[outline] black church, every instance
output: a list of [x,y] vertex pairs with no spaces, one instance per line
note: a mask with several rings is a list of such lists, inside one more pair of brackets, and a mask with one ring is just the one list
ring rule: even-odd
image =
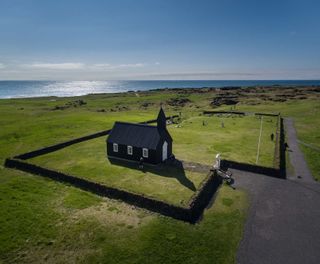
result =
[[153,164],[157,164],[163,162],[172,156],[172,139],[166,128],[166,118],[163,110],[161,107],[157,119],[157,126],[153,126],[145,124],[139,124],[116,121],[109,136],[106,141],[107,145],[107,154],[109,158],[115,158],[136,161],[140,161],[142,156],[144,162]]

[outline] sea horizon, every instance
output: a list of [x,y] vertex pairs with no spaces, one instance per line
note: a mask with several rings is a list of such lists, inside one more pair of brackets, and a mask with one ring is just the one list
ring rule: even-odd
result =
[[0,99],[24,98],[45,97],[64,97],[81,96],[90,94],[121,93],[132,91],[144,91],[170,88],[168,89],[191,88],[212,88],[235,87],[273,86],[320,86],[320,80],[88,80],[82,81],[58,80],[0,80]]

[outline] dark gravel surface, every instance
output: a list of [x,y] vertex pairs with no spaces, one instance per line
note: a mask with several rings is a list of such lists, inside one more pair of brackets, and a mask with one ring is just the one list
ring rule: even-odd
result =
[[256,174],[239,171],[233,171],[235,181],[233,185],[236,188],[243,188],[249,191],[250,199],[250,207],[243,238],[238,251],[237,259],[237,263],[245,264],[270,263],[295,263],[316,264],[320,263],[320,184],[314,183],[303,182],[296,180],[284,180]]

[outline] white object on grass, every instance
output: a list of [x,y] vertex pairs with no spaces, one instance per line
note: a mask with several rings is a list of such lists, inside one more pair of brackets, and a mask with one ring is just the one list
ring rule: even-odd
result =
[[216,160],[214,165],[213,168],[217,170],[220,170],[221,156],[219,152],[216,156]]

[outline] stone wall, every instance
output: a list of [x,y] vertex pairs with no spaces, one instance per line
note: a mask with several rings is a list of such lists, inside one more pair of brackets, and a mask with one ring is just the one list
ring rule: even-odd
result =
[[192,198],[189,204],[191,218],[194,222],[197,221],[202,214],[204,210],[209,204],[214,194],[215,194],[222,182],[222,178],[218,175],[216,171],[211,171],[208,175],[207,177],[202,183],[200,187]]
[[234,114],[239,115],[243,115],[247,114],[245,112],[235,111],[216,111],[211,110],[207,111],[203,111],[203,114]]
[[63,142],[58,144],[47,147],[42,148],[34,151],[29,152],[19,155],[15,156],[15,158],[25,160],[53,152],[72,145],[78,143],[92,139],[110,134],[111,129],[107,130],[92,134],[82,137]]
[[209,110],[207,111],[203,111],[203,114],[235,114],[240,115],[253,114],[257,116],[269,116],[276,117],[280,115],[279,113],[267,113],[255,112],[251,113],[249,112],[233,111],[221,111]]
[[279,166],[281,178],[286,178],[286,149],[285,138],[285,134],[283,118],[280,118],[280,135],[279,146],[280,158],[280,162]]
[[279,169],[267,167],[260,166],[251,164],[243,163],[238,162],[229,160],[222,160],[221,163],[222,168],[224,169],[228,168],[245,171],[251,172],[259,174],[263,174],[268,176],[280,178],[280,173]]
[[5,167],[18,169],[22,171],[42,176],[48,178],[61,182],[67,183],[84,190],[89,191],[98,195],[104,196],[112,199],[116,199],[141,208],[180,220],[191,223],[195,223],[199,218],[210,201],[221,182],[221,178],[214,172],[209,174],[207,178],[203,183],[200,189],[196,193],[196,194],[192,199],[189,207],[181,207],[141,195],[133,193],[123,190],[107,186],[84,179],[53,170],[34,165],[22,160],[8,158],[5,162]]

